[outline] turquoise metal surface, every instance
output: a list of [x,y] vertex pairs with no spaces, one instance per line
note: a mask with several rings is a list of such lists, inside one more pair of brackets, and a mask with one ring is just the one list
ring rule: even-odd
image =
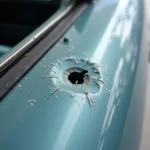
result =
[[0,45],[0,57],[1,57],[8,52],[10,52],[8,51],[12,48],[11,47],[3,45]]
[[[33,150],[117,150],[119,146],[122,135],[127,114],[132,95],[136,74],[136,70],[138,63],[142,31],[143,13],[142,0],[101,0],[100,2],[96,1],[81,15],[75,23],[62,38],[36,65],[3,100],[0,104],[0,149],[5,150],[28,150],[26,149]],[[65,59],[70,59],[80,61],[80,59],[87,60],[87,64],[80,66],[85,69],[88,65],[95,64],[100,72],[101,78],[100,91],[95,94],[90,94],[90,98],[84,93],[79,93],[73,90],[69,93],[62,84],[57,83],[51,73],[54,68],[58,71],[64,63]],[[94,103],[90,108],[89,99],[93,99]],[[64,37],[68,37],[69,41],[68,43],[64,42]],[[140,93],[141,95],[145,93]]]

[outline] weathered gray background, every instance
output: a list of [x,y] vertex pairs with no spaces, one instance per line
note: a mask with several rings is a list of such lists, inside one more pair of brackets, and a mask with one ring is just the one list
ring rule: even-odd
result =
[[[149,82],[148,84],[147,91],[147,97],[145,105],[144,119],[143,126],[142,137],[140,146],[140,150],[150,150],[150,64],[149,62],[149,72],[147,81]],[[147,21],[149,25],[149,29],[150,27],[150,0],[144,0],[145,4],[145,11],[147,14]],[[150,40],[150,35],[148,36],[149,38],[149,42]]]

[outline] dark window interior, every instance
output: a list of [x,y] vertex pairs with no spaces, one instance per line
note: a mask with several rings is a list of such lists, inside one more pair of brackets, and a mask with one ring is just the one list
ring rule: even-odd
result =
[[11,47],[15,45],[24,38],[28,35],[35,29],[40,25],[48,18],[58,9],[59,5],[54,3],[54,1],[36,1],[31,0],[29,1],[12,1],[6,2],[8,1],[2,2],[0,0],[0,45],[4,45],[9,46]]

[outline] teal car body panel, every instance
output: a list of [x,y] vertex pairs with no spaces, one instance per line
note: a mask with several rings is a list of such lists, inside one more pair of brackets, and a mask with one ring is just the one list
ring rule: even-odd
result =
[[[133,97],[134,86],[136,82],[137,70],[139,64],[139,58],[141,50],[141,45],[143,22],[143,4],[142,0],[126,0],[122,1],[114,0],[102,0],[93,2],[88,8],[76,21],[66,33],[50,50],[24,77],[7,95],[0,103],[0,149],[5,150],[11,150],[15,149],[24,150],[106,150],[116,150],[120,148],[120,144],[124,136],[123,132],[130,104],[133,100],[134,96]],[[104,84],[100,84],[100,90],[97,94],[93,94],[91,97],[95,104],[91,107],[88,105],[88,96],[77,93],[73,93],[69,94],[61,90],[61,86],[57,85],[49,75],[53,67],[52,64],[56,66],[61,58],[78,59],[83,59],[88,60],[87,63],[93,62],[91,63],[99,64],[98,69],[101,75],[101,79]],[[68,37],[69,43],[65,44],[63,39]],[[140,95],[144,97],[145,93],[141,91]],[[59,66],[61,70],[61,67],[63,63]]]
[[0,45],[0,57],[4,55],[6,53],[10,51],[11,47],[3,45]]

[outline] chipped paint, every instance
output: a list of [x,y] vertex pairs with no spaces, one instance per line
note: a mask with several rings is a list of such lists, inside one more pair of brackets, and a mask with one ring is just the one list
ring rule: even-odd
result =
[[29,100],[25,102],[28,104],[30,104],[30,106],[35,106],[36,100]]
[[[81,96],[81,99],[86,100],[87,100],[88,103],[90,107],[95,107],[95,103],[92,99],[93,96],[97,95],[100,91],[101,85],[106,89],[109,95],[111,93],[108,87],[104,81],[101,78],[100,68],[104,68],[105,70],[106,66],[104,65],[103,65],[91,62],[87,54],[83,53],[84,57],[85,55],[87,57],[85,59],[77,58],[74,56],[67,57],[58,59],[57,60],[55,63],[51,63],[45,66],[49,66],[50,68],[50,70],[49,75],[43,76],[43,77],[51,79],[54,85],[54,88],[51,88],[52,92],[51,91],[51,96],[55,95],[55,99],[57,96],[57,92],[61,91],[66,93],[67,94],[72,98],[77,94]],[[80,82],[78,76],[76,76],[78,72],[81,79],[81,76],[80,74],[87,70],[87,73],[82,75],[82,80],[80,79]],[[70,75],[72,74],[74,73],[75,82],[70,80]],[[83,79],[83,82],[81,82],[82,81]]]

